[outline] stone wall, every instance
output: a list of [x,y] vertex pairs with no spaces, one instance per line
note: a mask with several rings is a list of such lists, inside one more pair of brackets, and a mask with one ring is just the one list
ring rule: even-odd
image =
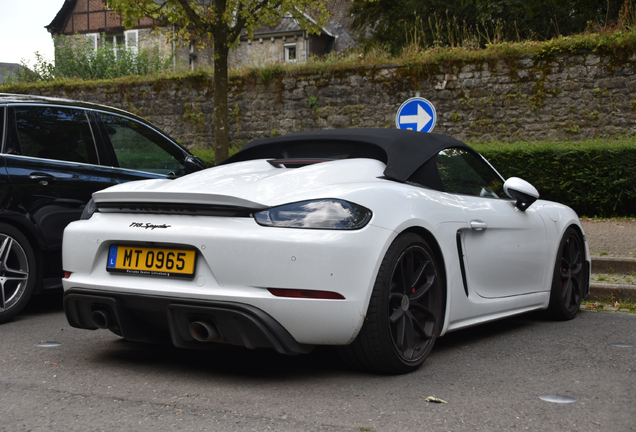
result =
[[[434,132],[470,140],[506,140],[581,139],[620,135],[633,135],[636,131],[636,80],[634,76],[635,55],[619,64],[590,51],[571,54],[553,54],[543,58],[527,56],[509,59],[440,64],[417,64],[397,66],[366,66],[321,72],[280,73],[243,75],[230,79],[230,104],[231,142],[242,144],[253,139],[303,130],[332,128],[395,127],[395,114],[402,102],[418,93],[436,106],[438,121]],[[148,118],[187,146],[212,144],[213,80],[200,72],[188,77],[138,83],[57,85],[49,88],[37,87],[29,92],[101,103],[122,108]]]

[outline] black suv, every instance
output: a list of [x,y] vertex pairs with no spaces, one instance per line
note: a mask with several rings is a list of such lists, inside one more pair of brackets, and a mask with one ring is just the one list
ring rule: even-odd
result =
[[99,105],[68,100],[19,95],[0,94],[0,323],[10,320],[23,308],[32,294],[44,290],[61,288],[62,269],[61,252],[63,231],[67,224],[79,218],[92,193],[112,185],[135,180],[157,178],[173,178],[206,168],[203,163],[147,121],[124,111]]

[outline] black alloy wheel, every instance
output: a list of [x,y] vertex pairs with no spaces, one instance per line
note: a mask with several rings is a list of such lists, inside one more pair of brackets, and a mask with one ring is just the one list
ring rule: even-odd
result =
[[422,238],[412,233],[406,233],[398,236],[387,252],[379,271],[370,302],[365,322],[358,336],[352,344],[340,349],[342,357],[349,363],[375,372],[395,374],[411,372],[415,370],[424,362],[431,350],[440,331],[443,320],[443,283],[441,273],[432,250]]
[[574,318],[580,307],[583,295],[585,274],[584,267],[584,252],[583,243],[579,234],[574,228],[570,227],[565,233],[560,243],[558,251],[555,265],[551,290],[550,302],[547,311],[550,318],[557,320],[569,320]]
[[20,312],[28,302],[35,284],[35,258],[32,248],[24,235],[12,226],[0,223],[0,323],[7,322]]
[[391,280],[389,299],[389,325],[393,344],[399,356],[406,362],[416,361],[427,352],[427,347],[432,344],[434,340],[437,320],[437,290],[438,279],[434,262],[426,250],[421,245],[413,245],[404,251],[396,263]]

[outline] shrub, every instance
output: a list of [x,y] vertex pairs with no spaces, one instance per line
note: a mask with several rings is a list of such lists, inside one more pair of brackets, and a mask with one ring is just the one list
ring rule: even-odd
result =
[[34,66],[23,63],[20,72],[6,83],[52,81],[60,79],[82,79],[86,80],[115,78],[132,75],[153,75],[168,69],[172,67],[171,59],[162,56],[157,45],[153,50],[143,49],[138,51],[120,47],[116,53],[112,44],[106,43],[95,50],[89,42],[78,43],[67,36],[60,36],[54,39],[56,56],[55,63],[48,61],[37,52]]
[[[213,167],[215,164],[215,154],[214,149],[206,147],[194,147],[190,149],[191,153],[202,160],[206,165],[208,167]],[[232,156],[240,150],[235,144],[229,148],[229,156]]]
[[579,215],[604,217],[636,215],[636,141],[632,138],[622,141],[595,141],[583,143],[568,143],[514,144],[475,146],[505,178],[514,176],[523,178],[531,183],[539,190],[542,199],[560,202],[573,208]]

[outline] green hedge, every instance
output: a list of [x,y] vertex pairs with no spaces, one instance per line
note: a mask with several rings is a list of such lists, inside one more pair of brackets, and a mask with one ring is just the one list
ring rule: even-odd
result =
[[[195,147],[190,149],[190,152],[194,155],[199,158],[205,163],[207,167],[211,167],[215,166],[215,151],[211,148]],[[230,146],[229,151],[229,156],[233,155],[239,151],[239,149],[233,146]]]
[[474,145],[505,178],[514,176],[523,178],[533,184],[541,194],[541,198],[562,203],[571,207],[581,216],[596,217],[630,216],[636,215],[636,142],[632,137],[622,141],[597,141],[581,143],[500,144]]

